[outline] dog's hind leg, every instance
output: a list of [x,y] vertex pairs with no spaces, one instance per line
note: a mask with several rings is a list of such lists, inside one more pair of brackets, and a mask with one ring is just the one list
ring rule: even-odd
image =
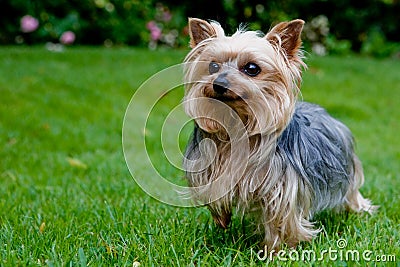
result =
[[353,155],[354,167],[354,176],[352,181],[350,181],[350,185],[345,197],[345,205],[347,209],[357,212],[367,212],[371,214],[380,206],[374,206],[369,199],[364,198],[359,191],[359,187],[360,188],[364,182],[364,175],[362,165],[360,161],[356,155]]

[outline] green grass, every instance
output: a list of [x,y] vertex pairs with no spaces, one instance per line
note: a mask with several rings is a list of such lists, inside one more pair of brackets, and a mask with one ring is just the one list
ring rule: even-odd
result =
[[[71,48],[62,53],[51,53],[42,48],[12,48],[2,47],[0,54],[0,266],[71,266],[132,266],[135,261],[145,266],[264,266],[268,263],[256,258],[258,238],[248,233],[238,218],[234,218],[232,227],[225,231],[215,227],[206,208],[178,208],[158,202],[144,193],[131,177],[124,160],[121,143],[122,125],[125,110],[135,90],[151,75],[168,66],[181,62],[186,51],[151,51],[132,49]],[[364,165],[366,180],[362,193],[381,207],[375,216],[328,212],[318,215],[316,225],[323,227],[323,232],[310,243],[303,243],[297,248],[298,252],[311,249],[318,253],[329,248],[336,249],[336,242],[340,237],[348,241],[347,249],[360,251],[371,250],[375,254],[397,255],[397,262],[386,265],[399,266],[400,258],[399,210],[400,166],[400,62],[395,60],[378,60],[353,56],[339,57],[310,58],[307,62],[309,69],[305,72],[302,92],[304,100],[319,103],[351,128],[357,141],[357,151]],[[324,262],[290,262],[277,261],[278,265],[310,266],[330,265],[347,266],[373,264],[362,261],[358,262],[341,260],[330,261],[326,257]],[[160,154],[160,171],[164,170],[172,175],[181,175],[167,165]],[[152,149],[152,157],[157,161],[157,152],[160,146],[156,143]],[[179,102],[180,93],[175,94],[175,100]]]

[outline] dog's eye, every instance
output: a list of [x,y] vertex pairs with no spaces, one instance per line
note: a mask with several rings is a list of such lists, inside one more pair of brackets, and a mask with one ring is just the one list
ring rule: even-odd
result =
[[254,77],[258,75],[261,71],[260,67],[257,64],[253,63],[249,62],[251,63],[247,63],[243,68],[242,71],[246,74],[252,77]]
[[219,71],[220,67],[218,63],[214,62],[211,62],[209,65],[209,73],[212,74],[213,74]]

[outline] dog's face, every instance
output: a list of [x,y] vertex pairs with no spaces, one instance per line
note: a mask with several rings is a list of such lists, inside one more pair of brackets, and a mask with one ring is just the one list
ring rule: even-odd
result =
[[[224,131],[228,122],[232,120],[232,114],[226,110],[234,111],[240,118],[249,134],[277,132],[284,128],[293,111],[299,83],[301,78],[301,66],[303,65],[300,48],[301,43],[300,36],[304,21],[298,20],[280,23],[264,36],[257,32],[239,30],[233,35],[229,37],[225,35],[223,30],[219,24],[198,19],[189,19],[189,29],[192,50],[185,59],[185,82],[186,86],[185,103],[185,109],[189,116],[193,117],[198,125],[206,132],[215,133]],[[192,101],[200,97],[201,101]]]

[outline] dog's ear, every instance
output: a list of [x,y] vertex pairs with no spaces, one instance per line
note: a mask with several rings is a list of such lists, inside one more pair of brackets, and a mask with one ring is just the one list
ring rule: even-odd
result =
[[289,60],[297,56],[298,53],[301,46],[301,33],[304,25],[304,21],[299,19],[288,22],[282,22],[278,24],[269,31],[266,35],[266,39],[273,45],[282,48],[285,52]]
[[193,48],[199,43],[204,40],[209,38],[216,37],[217,33],[215,27],[211,24],[204,20],[203,20],[196,18],[189,18],[189,27],[190,43],[190,47]]

